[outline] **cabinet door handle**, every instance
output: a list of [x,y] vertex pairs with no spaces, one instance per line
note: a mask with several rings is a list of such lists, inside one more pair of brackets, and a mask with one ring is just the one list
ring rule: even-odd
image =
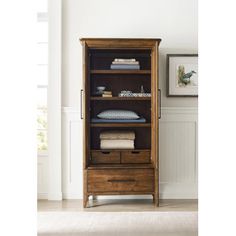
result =
[[135,179],[128,179],[124,180],[114,179],[110,179],[107,181],[112,183],[115,182],[113,183],[118,182],[135,182]]
[[81,115],[81,119],[83,119],[83,89],[81,89],[80,92],[80,99],[81,103],[80,105],[81,111],[80,109]]
[[161,119],[161,89],[158,89],[158,100],[159,105],[158,108],[159,106],[158,116],[159,114],[158,119]]

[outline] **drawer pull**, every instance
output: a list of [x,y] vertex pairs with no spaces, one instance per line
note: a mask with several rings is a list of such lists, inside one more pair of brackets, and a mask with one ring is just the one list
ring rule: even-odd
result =
[[133,151],[130,153],[135,154],[139,154],[141,152],[137,151]]
[[108,151],[102,151],[102,154],[110,154],[110,152]]
[[108,182],[135,182],[135,180],[133,179],[120,180],[116,179],[118,180],[113,179],[109,179],[111,180],[108,180]]

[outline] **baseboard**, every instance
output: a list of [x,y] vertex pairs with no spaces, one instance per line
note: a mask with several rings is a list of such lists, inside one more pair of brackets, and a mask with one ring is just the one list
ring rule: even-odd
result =
[[[197,196],[197,192],[195,191],[181,191],[181,189],[178,191],[175,190],[177,189],[170,189],[163,192],[161,192],[160,195],[160,199],[198,199]],[[62,198],[53,196],[48,197],[48,193],[38,193],[37,197],[38,197],[39,200],[63,200],[61,199],[70,200],[82,200],[82,198],[79,193],[64,193],[62,194]],[[98,196],[98,199],[152,199],[152,196],[150,195],[119,195],[111,196],[113,195],[109,195],[107,196]]]
[[42,200],[48,199],[48,193],[38,193],[37,195],[37,199]]
[[52,192],[54,193],[50,192],[52,193],[48,193],[48,200],[53,200],[57,201],[58,200],[62,200],[62,193],[60,192],[56,193],[58,192]]
[[160,183],[160,199],[198,199],[198,188],[197,184],[186,184],[180,183],[182,184],[175,183],[177,184],[169,183]]
[[67,200],[72,199],[70,200],[77,199],[82,199],[81,193],[75,192],[63,192],[62,195],[63,199],[69,199]]

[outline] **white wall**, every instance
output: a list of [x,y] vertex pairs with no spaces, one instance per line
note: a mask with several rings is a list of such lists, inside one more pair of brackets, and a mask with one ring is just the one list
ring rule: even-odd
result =
[[81,87],[82,74],[81,55],[82,49],[78,38],[85,37],[141,37],[163,38],[160,47],[160,87],[162,90],[162,103],[163,107],[192,107],[197,106],[197,98],[166,98],[166,53],[197,53],[198,43],[198,1],[196,0],[100,0],[63,0],[62,25],[62,51],[63,58],[62,77],[62,106],[79,107],[79,90]]

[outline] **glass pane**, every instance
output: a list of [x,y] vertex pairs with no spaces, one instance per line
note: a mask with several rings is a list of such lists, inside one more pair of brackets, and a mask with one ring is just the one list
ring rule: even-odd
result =
[[48,42],[48,22],[38,22],[37,25],[37,42]]
[[48,64],[48,44],[46,43],[38,43],[37,46],[37,64]]
[[38,88],[37,91],[37,107],[40,108],[46,108],[47,106],[47,88]]
[[37,118],[37,129],[40,130],[46,130],[47,128],[47,108],[45,107],[40,107],[39,109],[38,107]]
[[48,0],[38,0],[37,3],[37,11],[40,12],[47,12],[48,10]]
[[37,65],[38,63],[36,79],[37,83],[37,130],[38,152],[43,153],[47,152],[48,145],[47,138],[47,96],[48,74],[48,17],[48,0],[41,0],[37,2]]
[[47,135],[47,131],[45,130],[38,130],[37,134],[38,142],[38,151],[44,151],[48,149]]
[[37,76],[36,74],[37,82],[36,80],[37,84],[38,85],[42,85],[47,86],[48,84],[48,66],[46,65],[38,65],[37,68]]
[[47,108],[43,106],[42,105],[39,109],[38,107],[37,120],[37,136],[38,142],[37,140],[38,147],[38,151],[43,151],[47,150],[48,146],[47,137]]

